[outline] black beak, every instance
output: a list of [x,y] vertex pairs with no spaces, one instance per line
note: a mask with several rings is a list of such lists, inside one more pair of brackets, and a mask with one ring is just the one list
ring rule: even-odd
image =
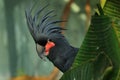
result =
[[38,55],[41,59],[45,59],[45,53],[44,55],[45,49],[46,48],[38,44],[36,44],[36,50],[38,54]]

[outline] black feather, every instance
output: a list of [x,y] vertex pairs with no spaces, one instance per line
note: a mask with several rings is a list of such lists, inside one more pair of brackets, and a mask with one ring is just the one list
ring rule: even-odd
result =
[[[25,11],[26,15],[26,16],[28,27],[32,36],[33,36],[33,38],[35,41],[36,42],[40,40],[43,35],[47,37],[52,36],[51,33],[56,32],[56,31],[60,32],[62,32],[60,31],[65,29],[62,29],[54,24],[62,22],[64,21],[54,20],[50,21],[49,19],[51,19],[55,17],[57,15],[53,14],[51,17],[51,15],[54,11],[55,10],[50,10],[47,12],[43,11],[50,5],[48,4],[43,7],[38,9],[35,13],[34,17],[32,17],[32,10],[34,7],[33,8],[34,5],[30,8]],[[38,21],[38,17],[42,11],[46,13],[43,15],[42,14],[43,17],[39,20],[41,21]],[[38,24],[36,23],[39,22]]]
[[47,8],[49,4],[45,5],[42,9],[41,7],[37,10],[39,11],[36,11],[34,18],[33,16],[33,21],[36,22],[39,14],[41,13],[39,12],[41,12],[46,8]]

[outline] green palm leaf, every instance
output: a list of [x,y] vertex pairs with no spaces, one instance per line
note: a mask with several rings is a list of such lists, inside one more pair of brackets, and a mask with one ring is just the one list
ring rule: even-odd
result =
[[[99,5],[99,13],[100,11],[101,15],[94,15],[92,18],[91,24],[83,42],[78,53],[71,69],[65,73],[61,79],[62,80],[114,80],[118,79],[119,80],[118,75],[119,75],[120,61],[120,51],[117,38],[113,28],[111,19],[107,16],[105,16],[102,10]],[[75,76],[76,75],[78,76]]]
[[120,0],[107,0],[107,1],[103,9],[106,15],[107,15],[112,18],[113,24],[113,26],[116,32],[120,42]]
[[92,62],[88,62],[85,64],[81,64],[83,65],[77,66],[77,67],[70,70],[66,72],[62,78],[59,80],[92,80],[93,76],[93,63]]

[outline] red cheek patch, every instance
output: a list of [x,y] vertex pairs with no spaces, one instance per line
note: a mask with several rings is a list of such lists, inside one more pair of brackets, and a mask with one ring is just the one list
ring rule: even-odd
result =
[[45,55],[49,55],[49,50],[56,45],[55,44],[55,43],[50,41],[49,40],[45,46]]

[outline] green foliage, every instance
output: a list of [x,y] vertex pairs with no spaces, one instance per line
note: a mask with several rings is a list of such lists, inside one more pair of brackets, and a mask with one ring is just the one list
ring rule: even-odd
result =
[[74,62],[72,68],[65,73],[61,79],[62,80],[120,80],[120,49],[118,40],[116,34],[112,25],[112,20],[108,16],[104,15],[103,11],[99,5],[98,4],[98,9],[100,13],[100,15],[96,14],[93,16],[92,17],[91,24],[86,35],[84,40],[81,46]]
[[[92,62],[88,62],[86,63],[81,65],[76,67],[77,68],[74,68],[66,72],[65,75],[60,79],[63,80],[92,80],[93,76],[93,63]],[[87,77],[86,78],[86,76],[87,76]]]
[[112,18],[113,24],[113,26],[116,32],[120,42],[120,0],[107,0],[107,1],[103,9],[105,14]]

